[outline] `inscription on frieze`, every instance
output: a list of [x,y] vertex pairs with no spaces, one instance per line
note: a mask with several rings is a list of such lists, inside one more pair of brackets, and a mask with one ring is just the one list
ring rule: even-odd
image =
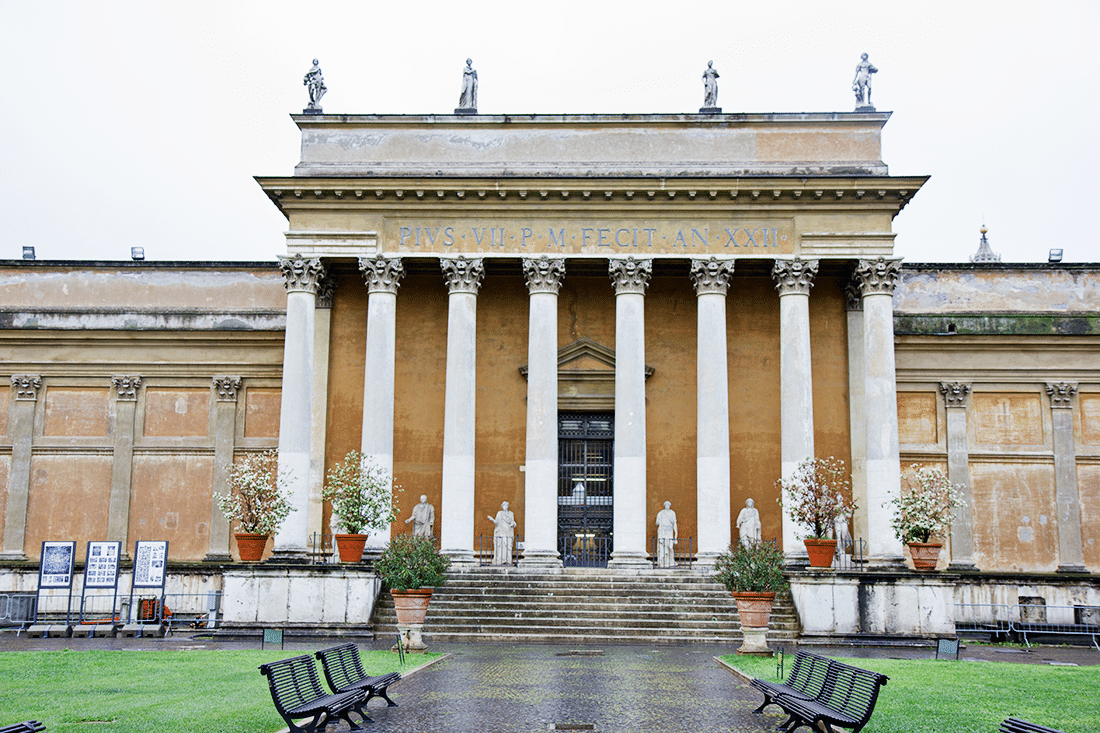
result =
[[399,253],[439,253],[458,252],[481,253],[613,254],[702,254],[745,255],[760,253],[768,256],[793,253],[793,225],[791,221],[759,220],[714,220],[692,221],[668,220],[562,220],[524,221],[510,220],[392,220],[386,223],[383,251]]

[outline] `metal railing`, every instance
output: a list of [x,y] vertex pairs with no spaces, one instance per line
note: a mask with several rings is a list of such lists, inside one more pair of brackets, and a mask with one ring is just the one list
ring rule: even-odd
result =
[[695,537],[683,537],[675,539],[650,536],[647,543],[647,550],[654,568],[661,569],[690,569],[696,553]]
[[612,544],[612,539],[608,537],[577,534],[579,535],[561,537],[561,555],[564,567],[582,567],[599,568],[606,567],[611,554]]
[[989,634],[993,640],[1019,639],[1030,648],[1029,636],[1064,635],[1081,635],[1089,637],[1094,647],[1100,650],[1100,607],[1079,605],[1072,606],[1027,603],[1023,604],[955,604],[955,631]]
[[1012,609],[1009,605],[1001,604],[977,604],[955,603],[955,622],[956,632],[966,632],[989,633],[994,640],[1007,638],[1011,630]]
[[861,538],[854,538],[850,549],[850,553],[842,553],[839,544],[834,557],[833,567],[837,570],[861,572],[866,569],[866,561],[867,543]]
[[0,593],[0,626],[8,628],[17,628],[21,630],[34,623],[36,616],[36,594],[20,593]]
[[480,567],[491,566],[500,567],[517,566],[521,553],[519,546],[524,541],[520,535],[513,538],[497,538],[492,535],[479,534],[477,538],[477,547],[476,554]]
[[337,564],[339,561],[333,535],[321,533],[312,533],[309,539],[309,563],[316,565]]
[[211,591],[203,593],[186,593],[164,594],[165,616],[164,621],[170,631],[174,629],[212,629],[217,627],[221,618],[221,609],[222,591]]

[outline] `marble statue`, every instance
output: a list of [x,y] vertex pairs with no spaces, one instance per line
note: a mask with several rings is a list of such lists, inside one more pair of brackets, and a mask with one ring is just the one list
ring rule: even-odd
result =
[[514,536],[514,531],[516,524],[513,513],[509,509],[509,502],[502,502],[501,510],[497,512],[496,517],[489,516],[488,519],[495,524],[493,541],[494,553],[492,565],[512,565],[512,551]]
[[477,107],[477,88],[478,82],[477,73],[472,67],[472,59],[466,59],[466,67],[463,71],[463,78],[458,109],[476,111]]
[[405,520],[405,523],[413,522],[413,535],[419,537],[432,537],[434,534],[434,527],[435,513],[434,506],[428,503],[426,495],[421,495],[420,499],[420,503],[413,508],[411,516]]
[[319,65],[318,59],[314,59],[312,68],[307,73],[304,77],[303,84],[308,87],[309,100],[308,110],[320,110],[320,100],[327,91]]
[[872,74],[877,73],[878,69],[869,62],[867,53],[862,53],[860,63],[856,66],[855,75],[852,85],[852,90],[855,94],[856,102],[856,108],[868,107],[873,110],[871,100]]
[[713,67],[713,61],[708,61],[708,66],[702,75],[702,79],[704,83],[705,91],[703,108],[717,108],[717,103],[718,88],[717,81],[719,74]]
[[665,500],[664,507],[656,516],[657,534],[657,568],[671,567],[675,565],[674,547],[677,542],[678,532],[676,513],[671,509],[671,502]]
[[746,500],[746,506],[740,511],[736,523],[739,533],[741,545],[748,547],[752,544],[761,542],[761,524],[758,510],[754,506],[754,500],[750,498]]

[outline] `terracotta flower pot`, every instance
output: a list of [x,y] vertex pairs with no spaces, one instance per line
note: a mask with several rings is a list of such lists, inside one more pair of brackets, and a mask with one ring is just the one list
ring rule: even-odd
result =
[[398,625],[424,624],[429,603],[434,590],[433,588],[421,588],[402,591],[396,590],[391,590],[397,617]]
[[935,570],[938,561],[942,544],[940,543],[928,543],[910,542],[908,545],[915,569],[919,571]]
[[264,534],[250,533],[236,533],[235,536],[239,557],[242,562],[259,562],[262,558],[268,539],[268,535]]
[[367,539],[367,535],[359,534],[335,534],[335,538],[341,562],[350,563],[356,563],[361,561]]
[[810,566],[817,568],[829,568],[832,564],[837,542],[835,539],[805,539],[804,542],[807,552]]
[[760,628],[768,626],[775,596],[774,592],[735,592],[731,593],[736,601],[741,627]]

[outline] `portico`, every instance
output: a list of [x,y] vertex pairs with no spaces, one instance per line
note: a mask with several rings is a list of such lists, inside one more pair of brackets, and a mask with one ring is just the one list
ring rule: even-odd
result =
[[[441,548],[460,564],[473,562],[485,515],[508,500],[524,539],[523,564],[547,568],[562,564],[557,512],[585,477],[562,468],[557,424],[561,409],[614,413],[613,516],[610,564],[625,567],[648,565],[654,518],[666,500],[679,515],[680,537],[694,537],[701,567],[737,538],[730,511],[752,497],[761,509],[764,537],[778,536],[793,561],[802,551],[794,526],[779,513],[774,482],[807,456],[834,455],[853,467],[868,497],[857,519],[876,562],[895,563],[902,556],[879,504],[898,491],[900,479],[890,297],[898,266],[892,258],[891,221],[925,179],[890,177],[880,159],[879,136],[888,113],[807,115],[496,116],[295,116],[303,132],[302,160],[292,177],[258,179],[289,220],[288,261],[316,263],[334,283],[330,349],[310,367],[329,375],[322,446],[326,465],[356,448],[389,469],[410,496],[426,495],[437,508]],[[609,357],[559,368],[559,350],[579,341],[597,344]],[[283,405],[309,404],[311,382],[284,372]],[[309,328],[292,329],[288,315],[286,354],[308,353]],[[845,316],[845,290],[854,280],[861,289],[862,319]],[[294,496],[309,502],[319,472],[303,471]],[[597,385],[589,395],[576,396],[574,384]],[[576,383],[568,372],[572,368],[592,374]]]

